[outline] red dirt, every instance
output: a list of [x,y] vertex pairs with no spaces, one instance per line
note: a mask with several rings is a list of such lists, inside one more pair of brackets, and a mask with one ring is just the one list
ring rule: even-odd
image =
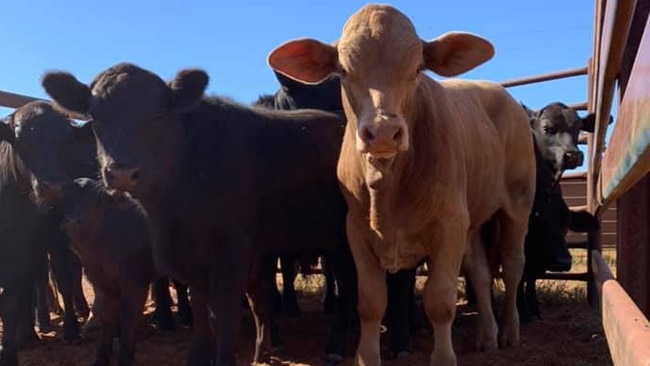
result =
[[[453,331],[455,347],[459,365],[471,365],[588,366],[611,365],[607,346],[599,320],[597,311],[587,304],[583,291],[573,291],[572,294],[542,294],[542,308],[544,320],[521,326],[521,347],[484,353],[473,351],[473,314],[465,312],[465,306],[459,305]],[[320,310],[319,297],[317,293],[302,296],[300,300],[303,314],[300,318],[287,318],[280,321],[282,335],[286,345],[282,356],[274,357],[271,365],[325,365],[321,357],[328,327],[327,318]],[[62,339],[59,327],[56,332],[42,335],[41,346],[21,352],[21,366],[52,366],[91,365],[93,359],[97,334],[93,332],[78,344],[67,344]],[[190,331],[185,329],[169,333],[162,333],[144,323],[140,332],[135,365],[142,366],[161,366],[184,365]],[[413,347],[415,352],[405,360],[386,360],[383,364],[394,366],[427,365],[433,337],[425,331],[414,336]],[[248,366],[254,341],[254,326],[248,313],[243,312],[239,364]],[[342,365],[350,365],[356,341],[351,339],[349,356]]]

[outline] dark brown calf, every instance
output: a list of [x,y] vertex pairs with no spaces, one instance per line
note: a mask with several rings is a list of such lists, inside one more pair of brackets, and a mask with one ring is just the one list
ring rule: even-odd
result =
[[113,337],[119,332],[119,365],[132,365],[135,348],[135,333],[138,321],[141,317],[149,285],[156,277],[151,251],[151,246],[145,213],[137,202],[120,193],[109,193],[100,182],[85,178],[80,178],[64,186],[64,197],[62,205],[64,211],[63,228],[70,238],[73,250],[79,255],[85,268],[88,279],[93,283],[96,294],[95,309],[99,308],[98,315],[101,326],[101,334],[94,365],[109,365],[112,352]]

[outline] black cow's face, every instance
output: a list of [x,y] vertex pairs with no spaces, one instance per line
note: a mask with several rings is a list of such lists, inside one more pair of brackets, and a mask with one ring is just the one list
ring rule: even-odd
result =
[[169,161],[167,156],[173,140],[179,138],[179,114],[196,106],[201,99],[208,80],[207,73],[197,70],[189,70],[181,71],[172,82],[168,85],[155,74],[131,64],[122,63],[110,68],[98,75],[89,87],[75,79],[71,74],[58,72],[49,73],[44,76],[42,83],[49,95],[61,106],[69,111],[89,117],[97,139],[97,147],[103,181],[109,187],[131,192],[136,196],[142,196],[150,190],[155,180],[164,176]]
[[281,86],[281,91],[275,102],[282,104],[274,106],[278,109],[304,109],[306,108],[333,111],[342,110],[341,91],[340,80],[338,76],[332,76],[317,84],[306,84],[296,81],[277,72],[274,72]]
[[30,172],[32,189],[35,196],[39,201],[43,200],[51,203],[60,199],[63,184],[74,172],[74,159],[88,159],[92,160],[92,156],[74,157],[71,154],[76,143],[84,143],[90,145],[92,141],[79,141],[77,138],[85,134],[77,132],[82,129],[71,126],[70,120],[60,113],[54,110],[51,105],[45,102],[31,102],[18,109],[8,118],[7,123],[1,125],[3,140],[11,143],[15,152],[26,169]]
[[577,115],[576,111],[561,103],[552,103],[538,111],[532,111],[524,106],[529,114],[531,127],[536,140],[537,145],[544,159],[557,177],[563,170],[578,168],[583,162],[584,158],[583,154],[578,148],[578,138],[581,130],[592,132],[593,130],[595,116],[591,114],[583,118]]

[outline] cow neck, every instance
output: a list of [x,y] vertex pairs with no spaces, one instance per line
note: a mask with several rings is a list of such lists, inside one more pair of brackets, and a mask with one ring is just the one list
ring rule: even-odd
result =
[[542,155],[535,138],[533,138],[536,164],[536,188],[534,204],[533,208],[531,212],[534,217],[539,217],[540,205],[544,205],[550,202],[552,196],[559,193],[561,196],[561,192],[559,184],[559,179],[556,179],[556,175]]
[[[431,182],[431,176],[437,173],[435,157],[436,138],[429,122],[432,112],[427,95],[428,89],[421,83],[409,103],[413,107],[405,109],[410,113],[405,116],[409,130],[410,140],[410,146],[407,151],[399,153],[381,172],[373,171],[373,167],[369,164],[366,157],[362,157],[367,187],[369,192],[370,210],[369,217],[371,226],[377,234],[379,239],[388,243],[395,242],[397,235],[397,229],[402,225],[398,221],[405,213],[426,214],[428,200],[426,196],[431,193],[431,189],[422,189],[423,182]],[[382,182],[375,188],[370,186],[367,182],[372,181],[372,175],[382,173]],[[399,251],[399,245],[393,245],[392,250]],[[398,208],[396,204],[397,199],[400,203]]]

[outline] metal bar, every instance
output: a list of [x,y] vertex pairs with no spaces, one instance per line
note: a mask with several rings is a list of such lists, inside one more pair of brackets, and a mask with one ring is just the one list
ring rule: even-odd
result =
[[14,108],[18,108],[27,103],[32,101],[41,100],[41,99],[31,97],[13,93],[8,92],[0,91],[0,106],[5,107]]
[[588,281],[588,272],[580,273],[567,273],[551,272],[547,272],[538,277],[538,279],[555,280],[578,281]]
[[574,103],[569,105],[569,107],[575,110],[586,111],[588,108],[588,103],[586,102],[582,102],[580,103]]
[[587,74],[587,66],[579,68],[544,74],[539,75],[504,81],[499,83],[504,87],[511,87],[529,84],[546,81],[553,80],[570,77],[585,75]]

